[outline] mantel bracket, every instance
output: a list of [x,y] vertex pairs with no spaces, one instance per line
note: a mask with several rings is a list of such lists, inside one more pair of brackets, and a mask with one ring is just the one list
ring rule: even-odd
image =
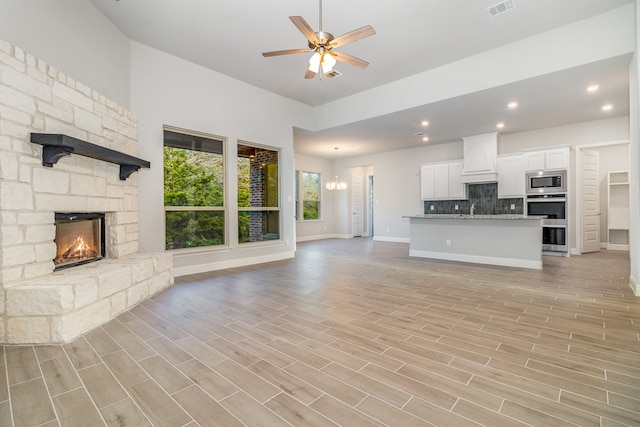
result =
[[150,164],[148,161],[123,153],[65,135],[61,134],[53,134],[31,133],[31,142],[38,144],[43,146],[43,166],[50,167],[57,163],[60,158],[71,154],[75,154],[116,164],[120,166],[119,176],[120,180],[126,180],[132,173],[137,171],[141,168],[150,168]]
[[65,156],[69,155],[75,151],[72,147],[48,146],[44,145],[43,148],[43,166],[51,167],[58,162],[59,159]]

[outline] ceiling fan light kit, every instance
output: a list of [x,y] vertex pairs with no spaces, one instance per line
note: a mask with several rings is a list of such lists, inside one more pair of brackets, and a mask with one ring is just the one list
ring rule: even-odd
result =
[[267,52],[263,52],[262,56],[267,57],[312,52],[313,54],[309,61],[309,65],[305,74],[306,79],[314,78],[322,66],[322,75],[327,75],[331,74],[335,65],[339,61],[360,69],[366,68],[369,63],[361,59],[345,53],[335,52],[332,49],[337,48],[375,34],[375,30],[369,25],[354,30],[336,38],[330,33],[322,31],[322,0],[319,0],[319,31],[315,32],[302,16],[290,16],[289,18],[292,22],[305,37],[308,42],[309,49],[291,49]]

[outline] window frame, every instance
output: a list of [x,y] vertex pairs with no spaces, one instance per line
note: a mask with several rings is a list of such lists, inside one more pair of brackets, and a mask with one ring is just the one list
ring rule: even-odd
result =
[[283,241],[282,231],[283,227],[282,190],[282,148],[252,142],[244,140],[238,140],[235,154],[236,158],[236,183],[235,188],[237,193],[239,188],[238,184],[239,174],[238,175],[239,164],[237,160],[239,158],[238,149],[240,146],[244,146],[264,150],[272,151],[277,153],[277,175],[278,179],[277,186],[277,206],[243,206],[239,206],[239,200],[236,201],[236,219],[239,226],[239,217],[242,212],[278,212],[278,238],[274,239],[240,242],[239,229],[235,230],[238,247],[245,247],[251,245],[260,245],[280,243]]
[[[296,222],[312,222],[323,221],[323,174],[320,172],[305,170],[296,170],[296,210],[295,214],[296,218]],[[318,217],[313,219],[304,219],[304,191],[303,178],[304,174],[314,174],[318,176],[318,197],[317,201],[318,205]]]
[[[164,171],[163,174],[163,203],[164,245],[165,251],[178,252],[196,252],[226,249],[230,247],[229,219],[228,204],[229,191],[228,178],[229,180],[227,155],[228,143],[228,138],[213,134],[180,128],[168,125],[164,125],[162,130],[163,138],[162,148],[164,153],[165,146],[164,135],[165,131],[191,136],[209,139],[221,142],[222,148],[221,156],[223,163],[222,173],[223,179],[222,192],[223,190],[222,206],[168,206],[164,204]],[[190,247],[167,249],[166,235],[167,231],[166,214],[172,211],[202,211],[223,212],[223,218],[224,226],[223,235],[224,243],[217,245],[206,245]]]

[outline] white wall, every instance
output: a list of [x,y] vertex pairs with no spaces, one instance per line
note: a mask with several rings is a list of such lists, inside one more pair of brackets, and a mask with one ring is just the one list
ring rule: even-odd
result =
[[[395,151],[380,154],[346,158],[338,160],[338,169],[340,176],[347,176],[349,168],[366,167],[373,171],[374,179],[374,237],[378,240],[401,241],[408,241],[409,233],[409,222],[401,216],[423,212],[423,204],[420,198],[420,164],[439,161],[461,159],[463,154],[462,149],[462,141],[415,149]],[[336,210],[338,216],[335,220],[337,234],[344,235],[351,235],[350,208],[350,200],[347,193],[337,201]]]
[[129,108],[129,40],[87,0],[0,0],[0,39],[6,40],[48,63],[69,76],[96,90],[117,103]]
[[336,216],[334,210],[334,200],[340,195],[336,193],[328,191],[324,188],[325,183],[332,180],[335,174],[334,162],[331,160],[304,155],[297,153],[295,155],[295,170],[320,173],[322,180],[321,207],[320,220],[304,221],[296,221],[296,241],[304,241],[335,237],[334,230],[334,219]]
[[617,117],[550,128],[546,128],[528,131],[502,135],[498,148],[499,154],[513,153],[524,150],[543,146],[566,145],[576,146],[581,145],[591,145],[615,141],[629,140],[629,116],[623,116]]
[[[177,275],[193,273],[239,265],[261,262],[293,256],[295,239],[293,214],[294,176],[292,118],[296,117],[296,111],[305,110],[303,105],[140,44],[131,42],[131,106],[138,116],[139,144],[139,156],[151,161],[151,170],[140,174],[139,201],[140,223],[140,251],[145,252],[164,251],[163,168],[163,126],[168,125],[184,129],[206,133],[227,138],[226,153],[227,185],[226,204],[228,208],[227,222],[229,231],[227,248],[205,248],[174,251],[174,270]],[[281,206],[282,227],[280,235],[282,242],[238,245],[237,228],[237,177],[236,172],[237,144],[238,140],[280,148]]]

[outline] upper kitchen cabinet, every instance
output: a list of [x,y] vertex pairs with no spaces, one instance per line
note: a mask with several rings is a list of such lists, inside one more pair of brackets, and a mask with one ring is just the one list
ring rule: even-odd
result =
[[569,163],[569,147],[561,147],[563,148],[558,148],[543,150],[529,151],[523,152],[524,165],[525,171],[529,172],[534,171],[559,170],[564,170],[568,169]]
[[467,188],[462,179],[463,162],[453,162],[449,164],[449,198],[454,199],[466,199],[467,197],[466,190]]
[[421,197],[422,200],[431,200],[435,199],[435,165],[422,165],[420,173],[421,187],[420,185]]
[[463,165],[461,161],[443,163],[427,164],[421,166],[421,200],[428,200],[462,199],[466,198],[466,186],[462,183],[461,176]]
[[462,182],[469,183],[497,182],[497,166],[496,162],[497,156],[497,147],[498,133],[482,134],[463,138],[464,160],[462,175]]
[[525,175],[523,155],[521,154],[517,154],[513,155],[507,155],[498,157],[497,161],[498,175],[498,198],[523,198],[525,193]]

